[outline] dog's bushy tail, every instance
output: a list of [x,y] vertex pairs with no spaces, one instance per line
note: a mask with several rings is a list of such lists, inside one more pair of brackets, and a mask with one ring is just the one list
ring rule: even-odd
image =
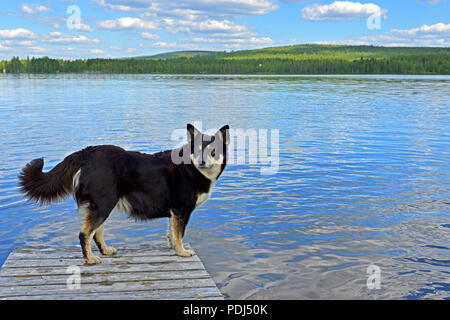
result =
[[42,204],[47,204],[54,201],[68,197],[72,191],[73,176],[81,168],[80,158],[78,153],[74,153],[68,156],[51,170],[47,172],[42,172],[44,164],[43,158],[33,160],[24,167],[19,176],[21,190],[29,199]]

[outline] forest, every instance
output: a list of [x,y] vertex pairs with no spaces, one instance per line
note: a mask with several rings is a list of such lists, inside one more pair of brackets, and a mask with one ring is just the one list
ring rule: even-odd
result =
[[187,57],[182,54],[165,54],[168,58],[155,58],[163,55],[130,58],[108,59],[101,58],[66,60],[45,57],[21,59],[17,56],[7,61],[0,61],[0,72],[9,73],[107,73],[119,74],[123,73],[134,74],[156,73],[163,74],[442,74],[446,75],[450,74],[450,48],[406,47],[345,46],[337,45],[296,45],[252,50],[245,50],[226,52],[206,52],[202,51],[197,55],[191,51]]

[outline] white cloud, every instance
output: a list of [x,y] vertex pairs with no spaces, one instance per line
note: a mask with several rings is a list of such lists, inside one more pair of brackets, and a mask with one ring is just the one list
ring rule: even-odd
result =
[[[26,7],[25,11],[18,13],[5,13],[5,15],[11,16],[17,18],[31,21],[31,23],[36,24],[44,25],[53,28],[59,28],[62,26],[66,26],[66,22],[69,15],[63,14],[65,15],[54,14],[48,15],[30,14],[26,12],[38,12],[34,8],[30,7],[30,8]],[[39,10],[43,9],[36,9]],[[32,9],[30,10],[27,9]]]
[[46,51],[46,49],[41,47],[35,46],[29,46],[31,47],[27,47],[27,50],[37,53],[47,52]]
[[45,6],[41,5],[35,5],[22,4],[21,8],[21,12],[22,11],[28,14],[35,14],[43,12],[53,12],[53,10]]
[[276,10],[280,7],[269,0],[183,0],[179,7],[192,9],[207,13],[208,14],[221,16],[222,15],[231,15],[235,16],[246,15],[263,15]]
[[90,53],[95,54],[103,54],[104,52],[103,50],[99,49],[94,49],[90,50]]
[[123,17],[113,20],[104,20],[98,22],[99,26],[104,29],[114,30],[129,29],[156,29],[157,25],[155,22],[143,20],[144,19],[129,17]]
[[80,23],[76,29],[80,31],[91,32],[94,30],[88,25],[81,23]]
[[275,41],[269,37],[246,37],[242,38],[238,37],[237,38],[231,37],[195,37],[193,38],[187,38],[179,39],[179,42],[177,44],[179,48],[186,49],[196,47],[196,45],[200,45],[200,49],[209,50],[215,50],[219,51],[229,49],[238,49],[242,48],[249,49],[254,49],[268,46],[269,45],[275,43]]
[[93,0],[97,4],[111,10],[122,11],[126,12],[137,11],[141,12],[145,11],[158,13],[162,13],[166,16],[169,16],[177,11],[189,11],[198,15],[203,15],[207,17],[239,17],[249,15],[263,15],[278,9],[280,7],[270,0],[179,0],[175,2],[164,0]]
[[32,46],[37,42],[33,40],[5,40],[1,42],[0,43],[0,44],[8,46]]
[[322,41],[317,43],[338,44],[361,45],[397,46],[450,46],[450,24],[439,23],[429,26],[425,24],[417,28],[398,30],[400,29],[392,29],[384,34],[372,36],[364,36],[357,39],[345,40]]
[[117,51],[123,51],[127,53],[133,53],[137,51],[137,49],[135,48],[125,48],[118,46],[109,46],[109,49]]
[[95,0],[93,1],[99,5],[111,10],[126,11],[132,11],[143,8],[142,4],[143,5],[145,6],[145,1],[130,1],[122,0],[124,1],[106,0]]
[[142,38],[152,40],[158,40],[160,37],[158,35],[149,33],[147,32],[143,32],[140,34]]
[[232,22],[228,20],[214,20],[210,19],[202,21],[182,20],[170,18],[164,18],[163,23],[167,30],[168,31],[174,33],[182,32],[189,33],[237,33],[248,32],[248,28],[246,26],[237,24]]
[[341,21],[354,20],[368,18],[369,16],[376,15],[378,16],[386,13],[387,10],[382,9],[377,5],[372,3],[362,4],[358,2],[342,1],[336,1],[327,5],[314,4],[302,9],[302,18],[307,20],[316,21]]
[[26,29],[20,28],[16,28],[18,29],[7,30],[9,29],[0,30],[0,38],[34,38],[35,36],[36,35],[32,32]]
[[[112,30],[127,30],[134,29],[142,31],[151,30],[164,30],[170,33],[177,34],[177,33],[206,36],[210,38],[227,38],[239,39],[242,43],[246,42],[266,41],[246,25],[241,23],[237,23],[232,20],[251,15],[261,15],[279,9],[274,0],[179,0],[175,1],[159,0],[93,0],[99,5],[107,10],[129,12],[129,16],[108,20],[97,21],[98,26],[103,29]],[[139,37],[150,40],[158,40],[160,36],[149,32],[141,32]],[[180,43],[160,41],[153,46],[160,47],[173,48]],[[226,43],[226,39],[216,43]]]
[[198,43],[229,43],[250,44],[271,44],[275,42],[270,38],[268,37],[252,37],[248,38],[200,38],[184,39],[182,40],[195,42]]
[[157,42],[152,45],[156,47],[169,48],[173,48],[178,47],[178,44],[175,42],[171,43],[167,42]]
[[405,35],[412,36],[430,34],[445,34],[450,35],[450,24],[438,23],[433,25],[429,26],[425,24],[420,27],[407,30],[404,30],[394,29],[390,31],[391,33],[401,35]]
[[195,43],[191,41],[189,42],[184,42],[181,38],[181,40],[173,42],[166,42],[162,41],[156,42],[152,44],[146,45],[145,47],[155,48],[167,50],[199,50],[200,48]]
[[34,12],[34,10],[29,6],[25,4],[24,3],[21,7],[21,10],[26,13],[31,14],[35,13]]
[[424,2],[430,5],[434,5],[445,2],[448,0],[417,0],[415,1]]
[[59,32],[51,32],[43,41],[51,43],[83,43],[87,44],[98,43],[101,41],[99,39],[95,39],[89,38],[83,35],[79,35],[73,36],[65,35]]
[[[96,22],[101,28],[111,30],[121,30],[134,29],[143,30],[156,29],[160,28],[172,33],[203,34],[207,34],[213,37],[242,37],[244,38],[255,37],[257,34],[249,30],[247,26],[235,23],[225,19],[220,20],[214,19],[198,20],[196,16],[191,19],[181,19],[170,17],[165,17],[158,20],[151,21],[140,18],[123,17],[113,20],[105,20]],[[141,32],[140,37],[151,40],[155,40],[160,39],[158,35],[147,32]]]
[[25,46],[32,46],[34,45],[36,41],[32,40],[24,40],[22,41],[16,41],[15,43],[16,45]]
[[12,47],[4,46],[3,43],[0,43],[0,51],[8,51],[13,49]]
[[5,40],[0,42],[0,50],[6,51],[17,49],[21,47],[22,50],[25,46],[28,51],[37,52],[43,52],[47,49],[45,49],[41,47],[35,46],[36,41],[32,40]]
[[55,32],[57,31],[49,33],[50,36],[55,37],[61,37],[64,35],[60,32]]

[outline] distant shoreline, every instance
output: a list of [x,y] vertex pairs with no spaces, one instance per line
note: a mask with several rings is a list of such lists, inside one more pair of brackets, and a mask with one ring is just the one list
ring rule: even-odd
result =
[[199,52],[185,51],[131,58],[109,59],[100,58],[71,60],[55,59],[46,57],[21,59],[17,56],[7,61],[0,61],[0,72],[7,73],[50,74],[64,73],[95,74],[210,74],[275,75],[319,75],[361,74],[372,75],[381,74],[404,75],[450,75],[450,48],[428,47],[391,47],[316,45],[296,45],[298,46],[275,47],[253,50],[245,50],[229,52]]
[[367,79],[381,77],[386,78],[384,77],[395,79],[397,78],[402,79],[406,77],[429,79],[439,79],[440,77],[444,80],[450,80],[450,74],[375,74],[224,74],[213,74],[215,73],[207,74],[183,73],[107,73],[94,73],[90,72],[80,73],[73,72],[71,73],[0,73],[0,78],[7,75],[18,76],[22,75],[37,76],[54,75],[93,76],[102,76],[100,75],[109,76],[121,76],[119,75],[132,76],[144,75],[153,76],[181,76],[192,77],[196,76],[211,77],[240,77],[268,78],[272,77],[277,78],[312,78],[316,77],[331,78],[352,78],[350,77],[359,78],[363,78],[367,77]]

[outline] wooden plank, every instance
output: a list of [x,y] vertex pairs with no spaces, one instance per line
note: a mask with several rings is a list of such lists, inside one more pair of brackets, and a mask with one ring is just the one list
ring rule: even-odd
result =
[[[211,277],[205,270],[190,270],[188,271],[163,271],[145,272],[145,271],[129,273],[102,273],[92,274],[86,277],[82,275],[80,279],[81,283],[96,283],[108,281],[136,281],[140,280],[144,281],[159,280],[196,279],[203,279]],[[69,274],[64,275],[49,275],[27,276],[8,276],[0,277],[0,287],[22,286],[45,285],[66,284]]]
[[[126,246],[121,244],[115,246],[119,251],[116,256],[101,256],[102,263],[90,266],[84,264],[79,246],[47,247],[49,246],[18,247],[11,253],[0,271],[0,299],[223,299],[222,295],[207,272],[198,256],[182,257],[176,255],[173,249],[169,249],[166,241],[152,241],[151,244]],[[67,285],[67,281],[73,274],[68,267],[79,267],[80,275],[80,289],[71,290]],[[190,248],[189,244],[184,246]]]
[[[39,259],[56,259],[54,258],[63,259],[82,259],[82,253],[80,247],[76,250],[68,250],[64,248],[51,250],[52,251],[39,251],[39,249],[33,249],[32,251],[27,248],[28,250],[24,252],[23,250],[14,250],[10,255],[12,259],[16,260]],[[135,256],[177,256],[173,249],[166,248],[162,248],[140,249],[118,248],[117,256],[124,257]],[[93,253],[100,256],[101,254],[97,250],[93,250]]]
[[[152,271],[170,271],[193,270],[201,270],[205,268],[202,263],[198,261],[199,262],[191,262],[187,263],[179,262],[152,264],[110,264],[110,265],[101,263],[96,265],[88,266],[80,266],[81,271],[81,275],[88,276],[89,274],[104,273],[108,272],[113,273],[127,272]],[[0,276],[15,276],[48,275],[52,274],[55,275],[61,275],[68,274],[67,267],[62,266],[52,267],[47,267],[12,268],[2,268]]]
[[218,292],[217,288],[209,288],[185,288],[173,290],[134,291],[111,292],[97,293],[88,293],[80,295],[74,294],[42,295],[43,296],[35,295],[28,295],[8,297],[0,298],[2,300],[83,300],[151,300],[155,299],[162,300],[189,300],[212,299],[219,300],[224,298]]
[[[125,257],[121,256],[100,256],[103,265],[130,264],[146,264],[169,263],[174,262],[187,263],[200,261],[197,256],[187,257],[181,257],[177,255],[172,255],[168,256],[143,256],[137,257],[129,256]],[[76,259],[55,258],[49,259],[30,259],[16,260],[13,255],[12,259],[9,259],[4,263],[3,268],[24,268],[47,267],[69,266],[74,265],[81,266],[85,264],[84,260],[80,258]]]
[[[63,245],[59,246],[55,245],[54,246],[42,245],[32,245],[34,246],[17,247],[13,250],[16,252],[31,253],[36,252],[40,252],[44,254],[54,252],[59,252],[63,251],[70,252],[81,252],[81,248],[80,245]],[[163,250],[169,250],[173,252],[173,249],[169,249],[167,240],[152,240],[145,244],[137,244],[115,243],[107,243],[112,246],[120,250],[128,250],[132,251],[137,250],[148,250],[148,251],[160,249]],[[184,243],[184,247],[187,248],[192,249],[188,243]],[[92,248],[97,251],[96,246],[92,243]]]
[[[60,258],[81,258],[82,256],[80,246],[63,246],[55,247],[33,246],[31,247],[16,247],[11,254],[14,259],[31,259]],[[127,246],[123,244],[113,245],[118,251],[118,256],[145,256],[149,255],[153,256],[158,255],[176,255],[175,250],[168,248],[167,242],[157,241],[151,243],[151,245],[137,245]],[[94,254],[100,254],[94,244],[92,247]],[[188,244],[184,244],[186,249],[192,249]]]
[[79,289],[70,289],[66,284],[29,286],[19,286],[3,287],[0,292],[0,298],[7,297],[29,295],[33,295],[42,296],[66,294],[82,295],[88,293],[108,293],[128,291],[148,291],[173,289],[196,288],[215,288],[216,286],[212,279],[197,279],[155,280],[151,279],[132,281],[108,281],[93,283],[80,283]]
[[[168,241],[165,239],[158,239],[156,240],[150,240],[145,243],[135,244],[130,244],[123,242],[110,242],[106,240],[107,244],[121,249],[128,249],[133,250],[142,249],[163,248],[168,248]],[[15,250],[26,252],[30,250],[38,249],[41,251],[51,251],[55,250],[59,251],[62,247],[66,250],[79,250],[81,245],[77,244],[67,245],[68,244],[58,245],[34,245],[15,247]],[[191,244],[183,242],[185,247],[189,247]],[[92,243],[92,247],[94,248],[96,244]]]

